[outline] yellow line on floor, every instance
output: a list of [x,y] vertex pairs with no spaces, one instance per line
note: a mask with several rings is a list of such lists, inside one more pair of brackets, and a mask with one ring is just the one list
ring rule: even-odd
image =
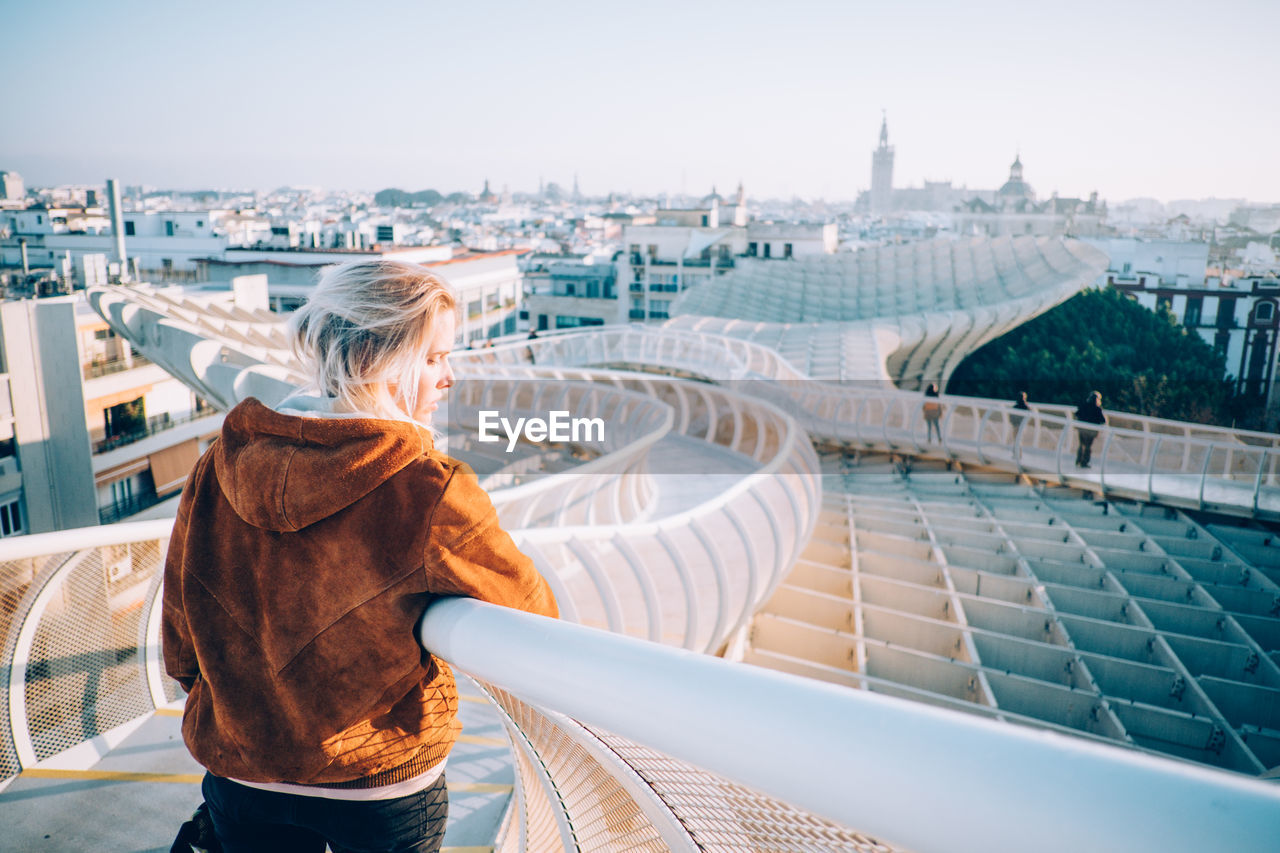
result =
[[513,786],[509,784],[483,783],[450,783],[446,786],[450,792],[473,793],[497,793],[508,794],[512,792]]
[[183,709],[171,708],[160,708],[155,711],[155,716],[162,716],[181,717],[183,714]]
[[478,695],[473,695],[459,694],[460,701],[462,701],[480,704],[488,704],[488,700]]
[[503,746],[508,744],[507,740],[503,738],[498,738],[461,734],[458,738],[458,742],[492,746]]
[[203,774],[181,774],[91,770],[73,770],[30,768],[20,772],[20,778],[71,779],[106,781],[181,783],[186,784],[199,784],[203,778]]
[[[42,779],[73,779],[99,781],[142,782],[152,782],[198,784],[203,780],[203,774],[183,774],[93,770],[78,770],[29,768],[21,772],[20,777]],[[463,793],[512,793],[513,786],[509,784],[484,783],[449,783],[448,790]]]
[[493,853],[494,849],[492,846],[445,846],[440,849],[440,853]]

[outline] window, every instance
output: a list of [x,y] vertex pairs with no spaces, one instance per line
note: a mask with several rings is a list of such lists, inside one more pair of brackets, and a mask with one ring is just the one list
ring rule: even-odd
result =
[[763,244],[763,258],[771,258],[771,244],[767,242]]
[[647,244],[647,251],[649,258],[656,258],[658,248],[656,244]]
[[749,242],[747,250],[747,255],[750,257],[756,257],[758,254],[758,242]]
[[603,319],[587,317],[557,315],[556,320],[556,329],[574,328],[588,326],[599,326],[604,325]]
[[600,281],[592,279],[594,280],[588,280],[586,284],[586,296],[589,298],[600,298]]
[[1270,323],[1274,315],[1274,304],[1270,302],[1259,302],[1256,306],[1254,312],[1254,318],[1256,323]]
[[1214,344],[1214,349],[1217,354],[1222,355],[1226,355],[1230,340],[1230,332],[1226,331],[1220,331],[1215,335]]
[[784,258],[793,258],[793,243],[784,243]]
[[1203,297],[1188,297],[1184,316],[1183,325],[1188,328],[1193,328],[1200,325],[1203,306]]
[[204,224],[203,220],[196,220],[196,227],[198,228],[202,228]]
[[43,219],[42,216],[38,215],[36,217],[36,224],[39,225],[43,223]]
[[112,406],[103,410],[106,438],[113,438],[119,436],[137,435],[145,432],[147,428],[147,422],[143,397],[139,397],[131,401]]
[[173,261],[169,258],[164,258],[160,260],[163,273],[168,274],[173,273]]
[[708,215],[701,215],[701,225],[706,228],[709,224],[709,219]]
[[1158,295],[1156,303],[1156,312],[1161,313],[1171,311],[1172,301],[1172,297],[1167,295]]
[[174,237],[175,229],[175,223],[171,220],[165,220],[165,230],[166,236]]
[[571,282],[567,282],[565,285],[565,295],[570,296],[576,296],[576,287],[575,283]]
[[106,329],[99,329],[94,331],[94,336],[96,340],[108,340],[116,336],[112,329],[108,328]]
[[23,533],[22,519],[19,499],[15,499],[0,505],[0,537],[6,537]]
[[124,228],[125,236],[135,236],[135,222],[132,220],[126,220],[124,223]]
[[1235,311],[1236,297],[1221,297],[1219,300],[1216,322],[1217,328],[1232,328],[1235,324],[1234,315]]

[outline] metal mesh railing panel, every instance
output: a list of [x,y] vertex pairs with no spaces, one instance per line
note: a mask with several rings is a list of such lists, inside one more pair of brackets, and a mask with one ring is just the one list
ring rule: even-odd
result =
[[552,801],[545,790],[541,781],[541,767],[535,766],[536,756],[531,756],[528,750],[518,747],[514,751],[517,782],[522,788],[521,804],[524,810],[518,833],[508,833],[508,844],[504,845],[504,850],[519,850],[518,838],[523,835],[524,851],[555,851],[564,849],[556,820],[556,814],[561,808],[560,804]]
[[[505,692],[490,688],[491,694],[506,713],[510,722],[537,752],[554,783],[581,851],[662,851],[671,849],[618,777],[625,772],[651,795],[648,806],[666,813],[689,839],[689,849],[730,853],[742,851],[785,853],[891,853],[895,849],[867,836],[637,744],[625,738],[571,722],[565,724],[579,730],[572,734],[556,720]],[[516,762],[527,804],[537,794],[540,785],[527,761]],[[530,837],[528,850],[552,849],[536,846]],[[595,742],[594,750],[583,744],[585,738]]]
[[[531,706],[502,691],[490,688],[490,692],[507,714],[509,720],[535,749],[558,794],[579,850],[624,853],[631,851],[652,851],[660,853],[669,849],[633,797],[625,789],[612,771],[554,720]],[[524,775],[528,769],[522,761],[519,766],[527,804],[532,789],[538,784],[534,777]],[[531,851],[552,849],[536,844],[530,836],[527,849]],[[534,815],[530,815],[529,824],[533,824]]]
[[28,725],[37,757],[43,760],[151,711],[152,707],[137,643],[145,595],[158,561],[158,543],[146,542],[89,549],[76,553],[74,569],[61,577],[61,583],[39,617],[26,672],[26,698]]
[[593,733],[652,788],[704,851],[756,851],[760,853],[832,853],[836,851],[857,851],[861,853],[891,853],[895,848],[835,823],[637,744],[622,737],[591,729]]
[[4,639],[4,646],[0,651],[4,665],[0,670],[0,717],[4,722],[0,726],[0,781],[8,779],[20,772],[21,764],[15,747],[9,719],[9,669],[12,663],[18,634],[29,612],[35,596],[47,577],[66,561],[70,554],[64,552],[37,557],[0,562],[0,634]]

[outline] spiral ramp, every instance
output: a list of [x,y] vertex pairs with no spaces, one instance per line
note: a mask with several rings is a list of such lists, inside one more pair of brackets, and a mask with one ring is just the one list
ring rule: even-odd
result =
[[[1003,402],[947,397],[942,442],[925,441],[918,395],[897,388],[948,375],[966,352],[1072,294],[1096,276],[1098,260],[1081,243],[1027,239],[897,248],[872,258],[815,264],[764,297],[765,270],[745,270],[731,293],[689,291],[684,315],[664,327],[611,327],[454,353],[459,382],[444,413],[444,449],[472,464],[490,491],[504,524],[552,584],[565,620],[694,652],[715,654],[803,677],[1259,776],[1280,764],[1280,548],[1264,530],[1225,520],[1280,512],[1274,437],[1113,415],[1097,473],[1063,469],[1074,439],[1069,412],[1044,406],[1019,421]],[[464,681],[464,739],[449,766],[456,812],[445,844],[456,849],[549,850],[888,850],[876,837],[792,804],[486,682]],[[162,522],[90,533],[81,547],[0,553],[9,572],[25,579],[10,596],[8,706],[19,708],[0,756],[15,793],[116,772],[174,815],[165,773],[109,768],[167,737],[170,753],[180,693],[158,664],[158,571],[166,540]],[[277,318],[178,292],[136,287],[94,291],[95,308],[140,350],[223,410],[250,395],[274,403],[300,383]],[[603,443],[522,443],[512,451],[476,440],[480,411],[497,409],[512,419],[557,409],[607,422]],[[510,739],[507,775],[492,782],[499,729]],[[788,286],[803,299],[777,302]]]

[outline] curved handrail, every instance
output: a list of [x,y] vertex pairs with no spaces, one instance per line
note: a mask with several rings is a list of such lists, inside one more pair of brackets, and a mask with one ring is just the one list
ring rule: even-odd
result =
[[1280,808],[1280,789],[1257,780],[1047,732],[1031,730],[867,691],[853,691],[778,672],[751,668],[462,598],[433,602],[419,626],[423,645],[472,675],[521,698],[719,774],[844,825],[917,850],[1037,850],[1126,849],[1264,851],[1273,847]]

